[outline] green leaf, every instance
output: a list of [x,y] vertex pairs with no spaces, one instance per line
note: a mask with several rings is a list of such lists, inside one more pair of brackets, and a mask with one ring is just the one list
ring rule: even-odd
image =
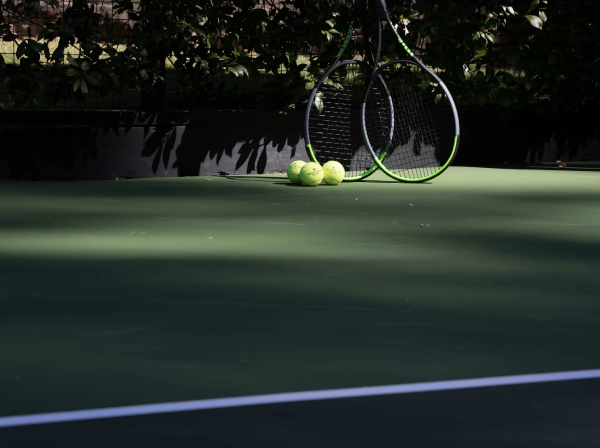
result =
[[488,50],[487,49],[486,47],[482,47],[484,48],[477,49],[475,55],[475,57],[479,58],[484,56],[486,55]]
[[[75,66],[78,67],[80,67],[79,66],[74,59],[70,54],[67,54],[67,59],[70,64]],[[57,49],[58,51],[58,48]]]
[[97,79],[92,76],[88,74],[84,74],[85,79],[91,84],[94,85],[100,85],[100,83]]
[[335,22],[332,20],[328,20],[324,23],[327,23],[332,29],[335,25]]
[[321,113],[324,105],[321,97],[317,95],[315,98],[314,103],[315,106],[319,112],[320,113]]
[[18,107],[22,106],[28,102],[30,96],[28,93],[24,93],[16,97],[16,107]]
[[496,100],[499,105],[503,107],[508,107],[512,105],[518,101],[518,98],[514,92],[508,91],[505,89],[501,89],[498,93]]
[[110,78],[117,87],[120,87],[120,85],[119,81],[117,77],[114,73],[110,72],[109,75]]
[[27,49],[27,45],[26,41],[22,41],[17,48],[17,50],[15,54],[15,57],[18,59],[22,57],[25,53],[26,47]]
[[466,80],[470,79],[470,74],[469,69],[464,63],[463,66],[463,74]]
[[60,44],[52,54],[52,60],[53,58],[56,62],[57,61],[61,60],[65,49],[66,48],[61,45]]
[[78,27],[82,24],[84,23],[84,22],[87,18],[85,15],[84,17],[80,17],[76,19],[73,23],[73,27]]
[[72,76],[76,76],[78,75],[78,71],[77,70],[73,68],[69,68],[66,73],[67,73],[67,76],[72,77]]
[[557,54],[554,52],[550,52],[548,56],[548,64],[552,64],[556,61],[557,57]]
[[30,49],[36,52],[37,52],[41,49],[42,45],[35,40],[31,39],[28,41],[28,45]]
[[325,35],[327,37],[328,43],[330,43],[332,38],[332,35],[327,31],[323,31],[322,29],[321,33]]
[[79,89],[81,82],[81,78],[78,78],[75,82],[73,86],[73,92],[76,92],[78,88]]
[[525,17],[533,27],[540,29],[542,28],[543,23],[541,19],[537,16],[531,15],[526,15]]
[[529,7],[529,11],[530,10],[537,8],[539,4],[539,0],[533,0],[530,5]]
[[81,79],[81,89],[83,94],[87,94],[88,93],[88,89],[87,84],[85,80],[86,79]]
[[305,85],[305,90],[310,90],[314,88],[314,82],[306,82]]
[[545,11],[540,11],[539,14],[539,16],[542,21],[542,23],[546,23],[547,19],[547,17],[545,13],[543,12]]

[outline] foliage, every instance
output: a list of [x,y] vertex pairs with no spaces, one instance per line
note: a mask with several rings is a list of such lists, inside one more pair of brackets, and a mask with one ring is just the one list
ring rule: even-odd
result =
[[576,110],[589,100],[599,99],[600,75],[600,29],[599,25],[600,11],[595,0],[544,0],[520,1],[492,0],[482,1],[477,8],[472,2],[418,0],[402,12],[419,15],[407,25],[414,44],[417,36],[425,38],[428,42],[425,58],[427,63],[444,71],[444,76],[459,104],[471,104],[496,103],[506,119],[518,109],[532,105],[543,113]]
[[[273,78],[266,86],[274,92],[273,103],[288,110],[306,101],[308,92],[323,71],[337,55],[353,18],[352,2],[348,0],[282,0],[278,3],[255,0],[213,0],[204,2],[161,0],[142,0],[141,11],[129,0],[114,0],[118,13],[126,13],[141,26],[133,39],[125,42],[113,33],[109,21],[84,0],[73,0],[62,18],[46,25],[40,35],[19,40],[10,27],[16,23],[39,20],[41,2],[34,0],[6,0],[3,7],[13,15],[9,23],[0,18],[0,33],[4,41],[18,41],[18,65],[0,63],[0,77],[17,99],[17,106],[28,103],[51,106],[65,99],[80,105],[90,91],[122,93],[124,88],[151,89],[164,82],[166,60],[172,61],[184,94],[201,95],[216,91],[224,98],[235,98],[239,89],[227,79],[250,77],[260,80],[267,73]],[[575,110],[587,101],[599,99],[600,11],[595,0],[479,0],[387,0],[391,15],[408,44],[429,65],[439,71],[459,104],[495,103],[506,121],[518,109],[533,106],[541,112]],[[383,59],[404,58],[404,51],[390,32],[384,32]],[[361,33],[356,33],[345,55],[362,57],[364,51]],[[75,44],[80,50],[76,58],[65,58],[65,49]],[[58,7],[58,0],[44,0],[49,6]],[[49,42],[60,43],[51,53]]]
[[[92,89],[106,95],[111,91],[121,92],[125,86],[140,86],[144,74],[139,67],[144,54],[129,45],[124,51],[118,52],[114,49],[118,41],[111,35],[104,37],[99,34],[98,29],[105,22],[105,18],[94,11],[94,6],[83,0],[74,0],[64,12],[64,16],[53,23],[47,23],[38,36],[32,36],[29,28],[27,37],[22,39],[16,35],[10,25],[29,22],[40,23],[40,1],[27,0],[19,3],[8,1],[4,4],[4,8],[13,15],[9,23],[3,22],[1,26],[4,41],[18,41],[16,56],[19,60],[19,65],[6,64],[0,59],[0,76],[11,94],[15,95],[17,107],[29,102],[34,105],[52,106],[62,100],[68,99],[75,105],[83,103],[83,97]],[[77,44],[79,52],[76,58],[65,54],[66,49]],[[59,7],[58,0],[45,0],[46,4],[55,8]],[[50,42],[59,42],[52,52]],[[108,46],[100,46],[103,40]]]

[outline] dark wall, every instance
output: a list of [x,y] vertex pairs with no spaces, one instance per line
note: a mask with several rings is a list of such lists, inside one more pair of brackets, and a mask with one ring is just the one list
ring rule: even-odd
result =
[[[0,110],[0,177],[45,180],[98,180],[119,177],[158,177],[211,175],[221,171],[233,174],[270,173],[285,169],[292,160],[307,159],[302,136],[302,115],[301,111],[283,117],[270,110],[220,111],[157,114],[111,111],[94,111]],[[567,160],[600,160],[600,139],[597,122],[589,110],[570,116],[543,116],[533,112],[521,112],[509,127],[505,127],[495,115],[491,107],[465,107],[459,109],[461,128],[461,141],[455,165],[473,165]]]
[[[116,177],[161,177],[211,175],[221,171],[233,174],[269,173],[285,169],[292,160],[306,158],[301,132],[301,119],[299,115],[281,117],[270,111],[236,112],[176,113],[163,115],[128,112],[61,112],[54,115],[49,112],[20,112],[0,122],[0,137],[3,142],[0,149],[0,176],[43,180],[108,179]],[[0,116],[5,119],[8,111],[0,111]]]
[[543,115],[531,110],[519,110],[510,124],[506,127],[495,114],[492,106],[476,106],[459,108],[461,131],[460,149],[454,165],[479,165],[505,163],[531,163],[542,162],[600,160],[600,122],[595,115],[597,106],[589,104],[576,113],[556,115]]

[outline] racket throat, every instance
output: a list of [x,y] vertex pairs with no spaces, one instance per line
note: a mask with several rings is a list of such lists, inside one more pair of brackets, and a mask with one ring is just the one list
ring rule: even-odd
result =
[[375,6],[378,20],[381,21],[388,22],[388,18],[387,7],[385,0],[375,0]]

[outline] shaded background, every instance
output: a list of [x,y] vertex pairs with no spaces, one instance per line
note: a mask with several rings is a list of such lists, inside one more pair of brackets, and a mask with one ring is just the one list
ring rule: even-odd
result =
[[[303,114],[299,111],[282,117],[276,110],[259,110],[147,113],[127,111],[88,111],[0,110],[0,177],[45,180],[72,180],[213,175],[220,172],[231,174],[262,174],[285,170],[291,161],[299,159],[308,160],[302,135]],[[588,105],[575,114],[566,116],[538,114],[523,110],[507,127],[496,116],[493,106],[459,107],[461,138],[458,154],[454,164],[467,166],[525,162],[586,161],[600,160],[600,141],[593,105]]]

